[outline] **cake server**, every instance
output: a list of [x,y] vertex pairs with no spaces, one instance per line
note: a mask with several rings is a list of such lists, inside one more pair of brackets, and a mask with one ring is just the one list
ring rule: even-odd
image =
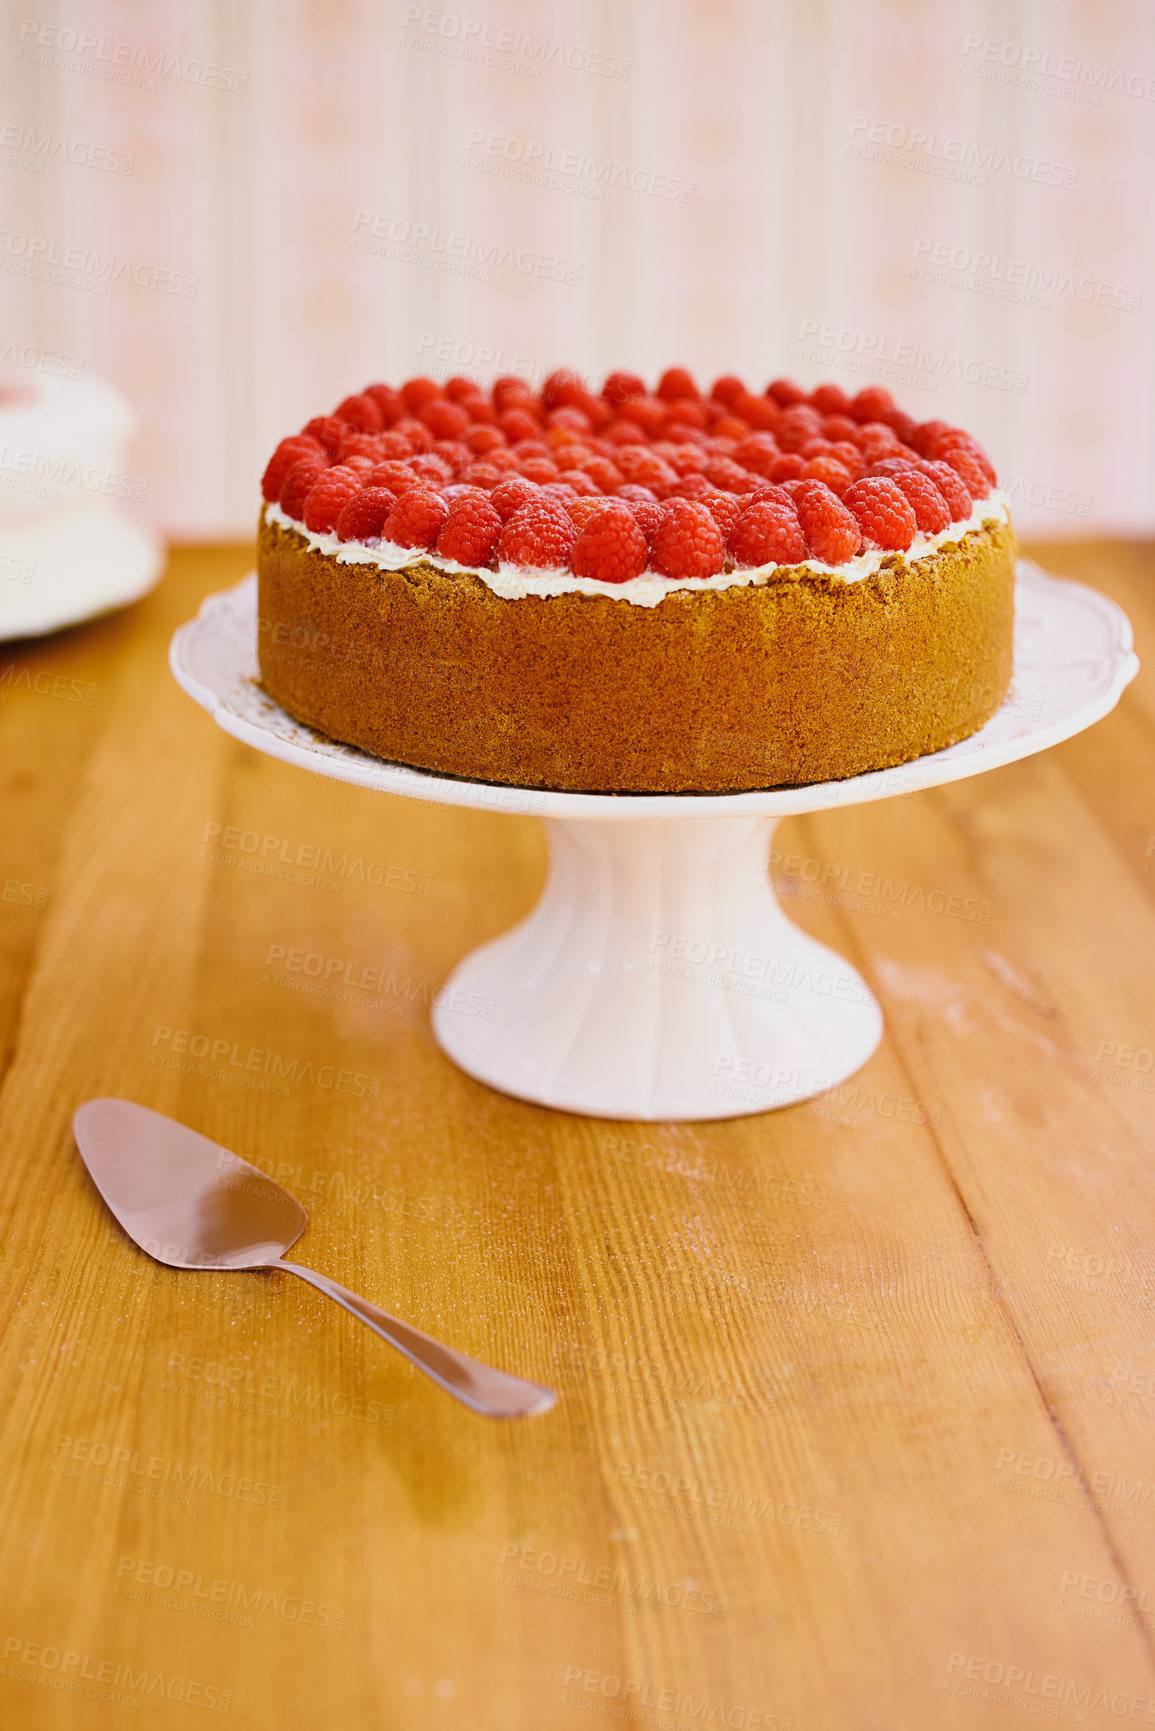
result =
[[307,1213],[297,1200],[253,1165],[166,1115],[122,1099],[102,1098],[81,1104],[72,1121],[77,1146],[96,1187],[125,1232],[152,1258],[174,1268],[206,1270],[283,1269],[301,1278],[357,1316],[456,1399],[483,1416],[510,1418],[545,1412],[556,1403],[554,1391],[484,1365],[416,1330],[324,1275],[283,1258],[307,1226]]

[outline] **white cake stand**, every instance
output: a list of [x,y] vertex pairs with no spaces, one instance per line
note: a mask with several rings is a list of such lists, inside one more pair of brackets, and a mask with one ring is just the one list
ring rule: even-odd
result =
[[811,1097],[854,1073],[874,1051],[882,1032],[882,1013],[870,989],[845,959],[795,928],[779,906],[768,877],[768,844],[776,819],[931,788],[1011,763],[1071,737],[1108,713],[1138,669],[1128,619],[1114,603],[1084,586],[1055,579],[1023,560],[1017,569],[1014,689],[994,718],[973,738],[897,769],[824,784],[734,795],[589,795],[510,788],[418,772],[330,741],[291,719],[256,684],[256,579],[211,597],[173,639],[169,661],[177,681],[227,733],[283,761],[363,787],[435,802],[545,817],[550,843],[550,874],[539,903],[516,928],[464,958],[443,990],[433,1023],[441,1047],[465,1072],[505,1093],[571,1112],[633,1120],[705,1120],[760,1112]]

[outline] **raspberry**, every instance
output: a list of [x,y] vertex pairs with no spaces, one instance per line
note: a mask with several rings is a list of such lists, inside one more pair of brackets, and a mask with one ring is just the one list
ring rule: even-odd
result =
[[543,498],[556,500],[566,507],[580,496],[578,490],[565,481],[560,480],[547,483],[540,490]]
[[789,480],[800,479],[805,472],[806,462],[800,455],[790,454],[778,457],[768,467],[767,478],[778,485]]
[[391,429],[377,436],[377,441],[381,454],[381,461],[401,460],[415,454],[415,448],[403,433]]
[[835,566],[843,564],[857,553],[861,542],[861,533],[856,518],[831,489],[819,480],[808,480],[798,487],[794,495],[794,505],[809,552],[821,562]]
[[344,506],[353,496],[362,491],[362,478],[356,471],[338,466],[327,470],[317,478],[305,499],[303,518],[306,528],[315,533],[331,533]]
[[583,381],[577,373],[569,369],[559,369],[548,376],[544,381],[541,392],[541,401],[544,409],[549,410],[574,403],[585,391]]
[[400,394],[408,416],[418,416],[428,403],[441,395],[440,387],[429,377],[416,377],[404,383],[401,388]]
[[489,425],[496,424],[497,412],[491,398],[479,389],[472,394],[458,399],[460,407],[468,413],[471,423]]
[[663,507],[656,499],[627,497],[623,500],[638,523],[647,543],[647,547],[651,547],[662,519]]
[[792,406],[783,411],[775,431],[775,436],[782,450],[787,453],[800,453],[804,445],[810,440],[821,435],[821,416],[809,404],[801,403]]
[[961,446],[951,446],[941,451],[941,460],[945,461],[961,478],[974,499],[986,498],[990,491],[990,485],[982,466],[970,450]]
[[514,375],[502,375],[495,382],[492,388],[493,400],[500,413],[518,404],[533,403],[534,393],[526,381]]
[[578,496],[601,495],[603,491],[585,470],[575,469],[568,471],[565,482]]
[[346,430],[346,424],[334,416],[316,417],[308,422],[302,431],[304,435],[314,438],[324,449],[330,458],[335,458]]
[[870,476],[880,475],[892,477],[914,467],[916,460],[897,457],[889,457],[872,464],[867,472]]
[[666,497],[700,499],[716,489],[702,473],[686,475],[667,491]]
[[442,388],[444,396],[452,401],[456,402],[468,397],[477,392],[479,388],[475,381],[463,375],[454,375],[447,380]]
[[[764,482],[754,493],[744,496],[741,502],[745,511],[754,503],[771,502],[794,510],[792,493],[784,487]],[[795,482],[790,486],[796,486],[801,483]]]
[[830,491],[839,496],[847,489],[853,478],[851,473],[839,460],[827,455],[812,458],[808,461],[802,479],[822,482]]
[[887,550],[904,550],[910,546],[917,531],[917,524],[913,508],[893,479],[886,477],[866,477],[852,484],[843,496],[842,503],[852,511],[865,538],[875,545]]
[[549,457],[530,457],[519,464],[519,472],[523,477],[540,485],[557,479],[560,472],[554,462]]
[[385,422],[381,407],[374,399],[366,395],[354,395],[343,400],[334,412],[335,417],[363,432],[373,433],[382,430]]
[[831,444],[827,454],[842,465],[849,473],[852,480],[860,479],[866,470],[866,463],[856,444],[846,440],[840,440]]
[[657,497],[653,490],[641,484],[625,482],[619,485],[617,489],[617,496],[625,499],[630,502],[642,501],[647,502],[657,502]]
[[573,404],[566,404],[549,412],[547,416],[547,423],[550,429],[559,428],[582,435],[587,435],[593,431],[591,419],[583,409]]
[[262,478],[262,494],[265,500],[272,502],[278,499],[282,485],[291,468],[302,458],[313,456],[324,462],[323,449],[318,442],[306,435],[296,435],[280,441],[267,465]]
[[750,431],[749,423],[738,416],[727,415],[721,417],[715,422],[714,431],[716,435],[723,435],[735,443],[744,438]]
[[378,465],[367,478],[367,485],[374,487],[386,487],[398,497],[418,484],[418,479],[407,462],[397,461],[389,461]]
[[421,480],[427,482],[434,488],[439,488],[456,478],[448,464],[434,454],[430,453],[409,458],[407,465],[411,472]]
[[487,498],[479,500],[475,497],[461,497],[452,504],[436,542],[436,551],[444,557],[469,566],[487,566],[492,559],[502,531],[502,520]]
[[950,461],[954,451],[964,451],[968,453],[989,484],[993,486],[997,481],[996,471],[981,446],[968,434],[956,431],[940,437],[933,441],[928,454],[933,459]]
[[670,402],[665,419],[664,426],[668,436],[678,437],[676,431],[671,434],[671,429],[688,428],[696,428],[705,431],[710,424],[710,418],[702,402],[695,398],[677,398]]
[[711,391],[711,398],[733,410],[746,392],[745,383],[733,375],[723,375],[715,381]]
[[836,384],[825,384],[820,386],[811,394],[810,403],[824,416],[847,416],[850,400],[842,387]]
[[636,449],[630,445],[622,448],[617,458],[617,465],[626,480],[650,487],[659,496],[678,482],[677,472],[650,449]]
[[395,495],[385,487],[365,489],[351,498],[343,507],[336,521],[336,533],[340,541],[364,541],[381,536],[385,522],[396,502]]
[[460,479],[477,489],[489,489],[495,487],[507,478],[507,470],[485,459],[480,459],[468,465],[462,472]]
[[574,499],[566,508],[580,535],[592,516],[602,509],[608,501],[599,494]]
[[768,397],[759,397],[751,394],[741,398],[734,406],[736,411],[754,430],[771,431],[777,426],[781,411],[776,401]]
[[620,406],[619,418],[635,422],[649,438],[658,436],[665,422],[667,406],[660,397],[647,395],[631,396]]
[[448,516],[449,507],[440,494],[419,483],[399,497],[384,526],[383,537],[401,547],[429,549],[433,547]]
[[859,422],[884,421],[887,415],[895,410],[894,400],[889,391],[881,387],[873,386],[860,390],[850,403],[847,412],[852,418]]
[[609,374],[603,386],[602,395],[606,402],[616,407],[632,396],[645,396],[646,387],[643,381],[635,375],[619,371]]
[[420,413],[420,418],[437,439],[458,439],[471,424],[468,412],[459,405],[445,398],[433,398]]
[[906,455],[906,451],[891,429],[882,423],[874,422],[866,424],[859,428],[859,435],[856,442],[864,458],[868,465],[885,458]]
[[452,477],[457,479],[475,458],[468,445],[459,440],[437,440],[430,455],[442,461],[448,468]]
[[371,398],[381,410],[383,425],[388,428],[405,413],[403,400],[397,390],[385,384],[377,383],[366,387],[362,395]]
[[432,433],[420,419],[405,417],[395,423],[392,431],[407,437],[412,453],[419,454],[429,451],[434,441]]
[[507,522],[515,512],[532,499],[537,498],[541,490],[533,481],[520,477],[506,478],[495,486],[490,496],[490,502],[503,522]]
[[749,506],[739,517],[730,531],[727,544],[736,564],[743,567],[770,565],[797,565],[807,558],[806,542],[797,516],[792,505],[764,499]]
[[623,477],[618,467],[608,458],[595,456],[590,462],[585,465],[584,472],[603,493],[611,493],[622,483]]
[[676,498],[666,502],[652,545],[652,561],[655,569],[665,576],[675,578],[704,578],[715,574],[723,568],[725,547],[722,533],[706,505],[699,501]]
[[536,417],[520,406],[515,406],[504,411],[499,415],[497,424],[511,444],[516,444],[520,439],[534,439],[540,430],[540,423]]
[[280,506],[287,516],[296,521],[302,520],[305,499],[321,474],[327,472],[327,465],[322,455],[307,455],[297,461],[288,472],[282,484],[279,499]]
[[846,441],[854,442],[857,450],[858,424],[845,414],[830,414],[823,416],[821,426],[823,437],[835,442]]
[[642,573],[647,565],[648,553],[645,535],[626,503],[608,502],[592,515],[579,534],[573,549],[572,566],[575,575],[613,583],[625,582]]
[[936,438],[943,434],[955,431],[949,424],[939,418],[916,424],[908,434],[907,441],[920,455],[927,456]]
[[919,472],[929,477],[936,485],[946,501],[953,521],[962,521],[969,517],[973,509],[973,501],[969,490],[960,475],[945,462],[923,460],[917,466]]
[[500,539],[499,550],[501,560],[523,567],[568,568],[577,537],[576,525],[562,506],[547,502],[534,501],[518,509],[506,523]]
[[353,456],[371,457],[373,463],[384,461],[384,454],[381,448],[382,434],[359,432],[348,424],[338,451],[338,461],[345,464]]
[[366,478],[372,472],[376,465],[373,458],[363,455],[355,454],[344,459],[341,466],[357,472],[362,478],[363,485]]
[[725,538],[745,508],[745,499],[732,492],[712,490],[702,496],[701,502],[706,506]]
[[934,480],[914,469],[907,469],[892,477],[914,510],[918,532],[935,534],[949,527],[951,516],[949,506]]
[[611,422],[604,432],[605,441],[616,450],[619,446],[629,444],[646,444],[646,436],[640,427],[635,422],[619,418]]
[[777,441],[771,433],[763,431],[750,434],[738,443],[733,453],[734,461],[754,473],[766,476],[771,465],[781,454]]
[[782,408],[806,402],[806,395],[792,380],[778,379],[768,385],[765,395],[773,400]]
[[663,373],[655,394],[666,402],[673,402],[679,399],[690,399],[696,401],[701,395],[692,375],[685,369],[676,367],[667,370]]
[[737,493],[748,490],[757,484],[756,478],[746,469],[728,457],[712,456],[705,465],[703,473],[712,486],[718,489]]
[[462,442],[468,450],[476,456],[481,456],[493,449],[506,446],[507,440],[503,431],[496,426],[476,423],[471,425],[462,435]]
[[666,443],[654,447],[655,451],[682,477],[703,471],[709,458],[707,453],[702,447],[690,442]]
[[909,443],[908,436],[918,424],[913,417],[895,409],[890,415],[883,417],[896,433],[897,437],[905,443]]

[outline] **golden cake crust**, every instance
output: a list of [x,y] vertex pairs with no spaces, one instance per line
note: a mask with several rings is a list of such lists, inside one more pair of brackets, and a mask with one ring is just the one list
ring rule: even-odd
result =
[[674,590],[653,608],[581,593],[502,599],[476,575],[444,573],[426,561],[397,572],[339,560],[262,516],[259,540],[259,660],[263,686],[285,711],[331,737],[403,765],[487,782],[590,792],[717,793],[835,780],[900,764],[965,738],[984,724],[1002,702],[1011,680],[1015,538],[1009,525],[991,523],[909,565],[896,553],[867,578],[851,583],[803,568],[780,571],[769,582],[698,591]]

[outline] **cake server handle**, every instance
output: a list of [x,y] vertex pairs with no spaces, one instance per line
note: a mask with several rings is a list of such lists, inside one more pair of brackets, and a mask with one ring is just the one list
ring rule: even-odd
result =
[[494,1418],[511,1418],[547,1412],[555,1404],[557,1396],[551,1389],[511,1375],[481,1363],[437,1341],[386,1312],[323,1274],[281,1258],[268,1265],[289,1271],[328,1296],[366,1324],[452,1396],[477,1413]]

